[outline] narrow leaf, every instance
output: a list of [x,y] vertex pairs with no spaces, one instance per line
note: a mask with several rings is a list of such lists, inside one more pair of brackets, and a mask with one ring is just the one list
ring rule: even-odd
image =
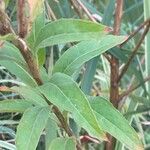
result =
[[45,128],[47,121],[49,117],[49,112],[48,108],[36,107],[29,109],[25,111],[17,128],[16,143],[17,150],[36,150],[37,145],[43,130]]
[[39,87],[41,92],[45,95],[45,97],[55,105],[62,109],[63,109],[72,113],[73,117],[78,124],[79,125],[88,131],[91,135],[96,136],[96,137],[101,139],[106,140],[106,138],[105,134],[102,130],[100,126],[99,126],[95,116],[85,95],[82,92],[77,85],[72,79],[72,78],[64,74],[60,73],[55,73],[50,80],[50,82],[45,84],[44,85]]
[[103,53],[109,49],[117,45],[122,43],[126,38],[125,36],[120,36],[106,35],[98,41],[97,40],[85,41],[82,42],[72,47],[64,53],[56,63],[55,67],[54,68],[53,72],[61,72],[65,73],[69,75],[71,75],[87,61]]
[[34,47],[35,49],[44,47],[56,44],[59,44],[69,42],[86,40],[95,39],[100,39],[100,37],[109,32],[109,28],[103,25],[95,23],[88,21],[76,19],[61,19],[50,23],[49,23],[44,27],[43,27],[39,33],[36,41],[34,45]]
[[110,102],[105,99],[101,97],[96,97],[90,100],[91,107],[92,107],[97,118],[99,122],[99,123],[105,131],[109,133],[116,138],[121,142],[123,143],[128,147],[133,150],[143,150],[143,146],[137,134],[134,129],[130,126],[126,119],[114,108]]

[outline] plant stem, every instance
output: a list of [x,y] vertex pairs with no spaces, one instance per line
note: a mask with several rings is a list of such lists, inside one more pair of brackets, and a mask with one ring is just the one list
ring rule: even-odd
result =
[[118,81],[118,83],[126,72],[131,62],[136,54],[144,39],[149,30],[150,26],[150,22],[148,22],[148,23],[141,37],[141,38],[136,46],[133,51],[127,62],[123,68],[119,76]]
[[[111,56],[111,61],[110,66],[111,70],[110,79],[110,101],[114,106],[115,107],[117,108],[118,107],[119,91],[119,85],[117,81],[118,81],[119,73],[119,60],[115,57],[112,55]],[[121,22],[123,7],[123,0],[116,0],[116,8],[115,12],[114,29],[113,34],[116,35],[118,35],[120,31]],[[106,143],[105,150],[113,150],[114,148],[115,143],[115,139],[110,135],[108,135],[109,142]]]
[[24,38],[25,38],[26,34],[27,36],[28,26],[28,19],[25,12],[26,7],[25,7],[27,3],[26,4],[26,0],[17,0],[17,13],[18,27],[18,31],[19,37]]
[[144,83],[148,81],[150,81],[150,75],[148,76],[144,79],[144,82],[140,83],[139,84],[130,86],[130,88],[124,92],[119,96],[119,102],[123,97],[127,96],[131,93],[138,88]]
[[142,29],[150,22],[150,19],[148,19],[142,23],[139,27],[128,36],[127,40],[123,42],[120,46],[121,47],[125,44],[132,38]]

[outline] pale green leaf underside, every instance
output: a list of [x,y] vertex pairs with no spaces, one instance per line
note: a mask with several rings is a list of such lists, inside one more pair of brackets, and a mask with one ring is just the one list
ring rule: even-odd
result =
[[108,27],[105,26],[97,23],[95,23],[88,21],[76,19],[62,19],[49,23],[41,29],[34,45],[34,49],[40,48],[56,44],[59,44],[69,42],[85,40],[88,40],[96,38],[98,39],[103,35],[107,33],[108,33]]
[[60,108],[65,110],[71,112],[74,118],[79,125],[88,131],[91,135],[96,136],[96,137],[101,139],[106,140],[106,138],[104,132],[102,131],[100,126],[99,126],[95,116],[86,97],[85,96],[74,81],[68,76],[64,74],[60,73],[55,73],[50,80],[50,82],[45,84],[44,85],[39,87],[41,92],[47,97],[47,99]]
[[71,75],[87,61],[103,53],[109,49],[119,44],[120,44],[126,39],[125,36],[120,36],[106,35],[98,41],[97,40],[93,40],[80,42],[80,43],[68,49],[60,58],[56,63],[54,67],[53,73],[54,72],[62,72],[66,74]]
[[120,112],[115,109],[110,102],[105,99],[101,97],[94,97],[96,98],[91,98],[90,101],[91,106],[94,111],[95,114],[97,118],[99,123],[105,131],[109,133],[132,150],[143,150],[143,147],[141,142],[138,137],[136,132],[135,131],[129,124],[126,119],[122,116]]
[[38,144],[40,137],[44,128],[45,128],[47,121],[49,117],[49,112],[48,108],[44,107],[34,107],[25,111],[17,128],[16,143],[17,150],[36,150],[36,148]]
[[76,144],[73,138],[57,138],[52,141],[50,146],[48,150],[76,150]]

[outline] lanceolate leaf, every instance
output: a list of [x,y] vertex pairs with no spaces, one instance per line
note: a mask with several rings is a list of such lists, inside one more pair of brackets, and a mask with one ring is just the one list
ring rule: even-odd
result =
[[76,144],[74,139],[72,138],[57,138],[53,140],[51,144],[49,149],[47,150],[76,150]]
[[111,48],[117,45],[122,43],[126,38],[125,36],[120,36],[106,35],[98,41],[97,40],[85,41],[82,42],[72,47],[64,53],[56,63],[55,67],[54,68],[53,72],[61,72],[65,73],[69,75],[72,75],[82,64],[91,59],[97,56]]
[[96,136],[96,137],[101,139],[106,140],[105,134],[102,130],[98,123],[94,114],[86,97],[82,92],[74,81],[68,76],[64,74],[60,73],[55,73],[50,80],[50,82],[45,84],[44,85],[39,87],[41,92],[45,95],[46,98],[61,109],[71,112],[75,120],[78,124],[80,126],[87,130],[91,135]]
[[47,121],[49,117],[49,111],[47,107],[34,107],[30,109],[29,109],[24,112],[23,117],[22,117],[17,129],[16,142],[16,144],[17,150],[36,150],[37,145],[40,137],[44,128],[45,128]]
[[14,112],[18,112],[22,113],[27,109],[33,106],[33,102],[32,104],[30,101],[23,99],[13,99],[11,100],[4,100],[0,101],[0,112],[12,112],[10,113]]
[[90,100],[90,102],[91,106],[94,111],[95,114],[97,118],[99,123],[105,131],[109,133],[132,150],[143,150],[143,147],[141,142],[138,137],[137,133],[135,131],[129,124],[125,118],[114,108],[110,102],[101,97],[96,97]]
[[34,47],[35,49],[44,47],[56,44],[64,43],[69,42],[86,40],[95,39],[100,39],[104,34],[108,33],[109,29],[109,28],[103,25],[96,23],[94,23],[89,21],[85,21],[77,19],[62,19],[49,23],[44,27],[41,30],[38,35],[36,42],[35,41]]
[[37,85],[35,81],[29,73],[29,71],[28,73],[26,69],[25,69],[20,65],[13,61],[5,60],[0,60],[0,65],[4,66],[4,68],[5,66],[7,70],[8,69],[11,73],[15,75],[19,78],[22,80],[20,81],[22,81],[26,84],[32,86],[37,86]]

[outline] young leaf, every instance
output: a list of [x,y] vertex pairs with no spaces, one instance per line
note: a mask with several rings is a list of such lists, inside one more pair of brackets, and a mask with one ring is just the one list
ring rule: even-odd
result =
[[10,113],[14,112],[18,112],[22,113],[27,109],[33,106],[33,102],[32,104],[30,101],[23,99],[15,99],[11,100],[4,100],[0,101],[0,112],[4,112],[2,113],[7,112],[12,112]]
[[88,131],[91,135],[96,136],[96,137],[101,139],[106,140],[106,138],[105,134],[102,130],[98,123],[94,114],[86,97],[82,92],[74,81],[68,76],[64,74],[60,73],[55,73],[50,80],[50,82],[43,85],[39,87],[39,90],[44,94],[46,98],[61,109],[63,109],[72,113],[73,117],[78,124],[79,125]]
[[72,47],[64,53],[56,63],[56,64],[54,67],[53,73],[54,72],[62,72],[66,74],[71,75],[87,61],[101,54],[111,48],[117,45],[122,43],[126,38],[125,36],[118,36],[110,35],[106,35],[98,41],[97,40],[85,41],[82,42]]
[[19,78],[22,80],[20,81],[22,81],[26,84],[34,87],[38,85],[37,84],[30,74],[28,73],[26,69],[25,69],[20,65],[13,61],[5,60],[0,60],[0,65],[4,66],[4,68],[5,66],[7,70],[8,69],[11,73],[15,75]]
[[109,133],[116,138],[121,142],[123,143],[128,147],[133,150],[143,150],[143,146],[141,142],[138,137],[137,133],[135,131],[129,124],[125,118],[121,115],[121,113],[114,108],[110,102],[105,99],[101,97],[97,97],[93,98],[88,98],[90,99],[90,103],[92,108],[93,109],[95,114],[97,118],[99,123],[105,131]]
[[100,39],[104,34],[108,33],[109,29],[109,28],[103,25],[95,23],[89,21],[85,21],[77,19],[62,19],[49,23],[44,27],[41,29],[34,45],[34,49],[37,50],[37,49],[52,45],[57,44],[59,44],[69,42],[86,40],[95,39]]
[[43,130],[45,128],[47,121],[49,117],[49,111],[47,107],[34,107],[25,111],[17,128],[16,143],[17,150],[36,150],[37,145]]
[[76,144],[73,138],[58,138],[54,139],[51,143],[50,148],[47,150],[76,150]]

